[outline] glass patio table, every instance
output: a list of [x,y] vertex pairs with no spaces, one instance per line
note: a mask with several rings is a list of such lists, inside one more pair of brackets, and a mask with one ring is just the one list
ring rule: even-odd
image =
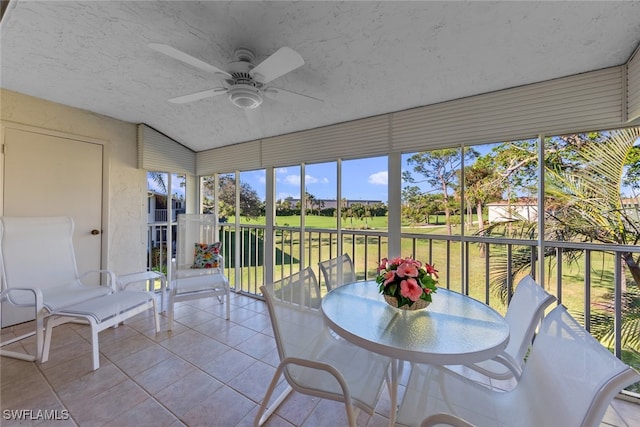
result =
[[493,358],[501,353],[508,343],[509,328],[503,316],[492,308],[470,297],[440,287],[433,297],[433,302],[425,309],[411,311],[392,307],[385,302],[375,281],[349,283],[333,290],[324,296],[321,305],[321,310],[328,326],[344,339],[356,345],[392,359],[390,394],[391,402],[390,425],[394,425],[397,406],[398,368],[401,361],[437,365],[465,365]]

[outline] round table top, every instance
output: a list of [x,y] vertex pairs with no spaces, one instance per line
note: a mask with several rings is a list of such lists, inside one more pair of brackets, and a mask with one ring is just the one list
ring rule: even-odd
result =
[[375,281],[350,283],[335,289],[324,296],[321,306],[322,313],[330,328],[346,340],[371,351],[397,359],[421,363],[441,365],[469,364],[492,358],[507,346],[509,336],[509,328],[504,318],[492,308],[470,297],[445,289],[439,288],[433,296],[433,302],[425,309],[411,311],[392,307],[385,302]]

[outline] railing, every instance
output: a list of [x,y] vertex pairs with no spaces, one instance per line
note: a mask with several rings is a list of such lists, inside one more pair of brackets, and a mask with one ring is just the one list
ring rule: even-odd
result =
[[[402,256],[410,256],[433,265],[438,269],[440,286],[469,295],[504,313],[515,284],[511,279],[515,261],[526,261],[527,267],[521,274],[529,273],[536,277],[538,241],[456,235],[452,236],[415,233],[401,233]],[[592,330],[591,315],[595,310],[612,318],[613,352],[631,365],[640,366],[640,355],[632,354],[622,358],[624,335],[622,327],[624,282],[621,255],[628,252],[636,254],[640,253],[640,246],[605,245],[562,242],[544,242],[546,251],[555,251],[555,256],[545,260],[545,277],[542,285],[581,320],[587,330]],[[350,255],[354,263],[358,280],[374,279],[378,261],[388,253],[388,235],[386,231],[358,230],[306,229],[302,235],[300,229],[292,227],[274,227],[274,252],[273,280],[281,279],[310,265],[315,270],[324,293],[326,288],[317,263],[338,256],[338,236],[341,236],[342,252]],[[235,291],[261,298],[259,287],[265,282],[264,251],[266,226],[256,225],[239,225],[240,237],[236,237],[236,224],[221,224],[220,236],[225,262],[225,271]],[[508,279],[501,288],[492,283],[497,271],[503,271]],[[573,253],[576,263],[556,262],[562,258],[563,253]],[[299,252],[304,240],[304,253]]]
[[[153,218],[156,223],[166,223],[167,221],[168,214],[167,213],[167,209],[155,209],[154,212]],[[178,214],[185,213],[185,209],[175,209],[173,210],[172,211],[172,222],[175,222]]]

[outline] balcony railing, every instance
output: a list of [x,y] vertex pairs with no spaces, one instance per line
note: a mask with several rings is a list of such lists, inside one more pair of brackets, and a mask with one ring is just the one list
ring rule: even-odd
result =
[[[166,223],[168,215],[167,213],[167,209],[154,209],[152,217],[152,222],[159,223]],[[172,222],[175,222],[178,214],[185,213],[185,209],[172,209]]]
[[[402,256],[410,256],[433,265],[439,270],[439,285],[469,295],[504,313],[515,284],[511,279],[513,260],[527,259],[529,266],[522,274],[529,273],[536,277],[538,241],[470,236],[453,236],[413,233],[401,233]],[[622,359],[624,331],[622,327],[624,281],[620,279],[624,273],[620,255],[628,252],[640,254],[640,246],[627,246],[556,242],[545,242],[545,249],[555,251],[555,257],[545,260],[545,276],[543,286],[583,321],[586,329],[591,330],[591,314],[596,310],[609,316],[613,321],[613,352]],[[341,235],[341,252],[349,254],[353,260],[358,280],[374,279],[378,261],[388,253],[388,235],[387,231],[359,230],[308,229],[303,232],[293,227],[274,227],[274,280],[287,276],[309,266],[315,269],[324,293],[326,289],[317,263],[338,255],[338,239]],[[264,251],[266,227],[258,225],[239,225],[240,235],[237,239],[235,224],[221,224],[220,237],[225,258],[225,271],[235,291],[261,298],[259,288],[265,281]],[[508,280],[501,289],[492,284],[492,280],[502,266]],[[564,252],[574,254],[575,263],[559,262]],[[626,363],[640,365],[640,357],[632,355],[637,363]],[[304,253],[300,248],[303,241]]]

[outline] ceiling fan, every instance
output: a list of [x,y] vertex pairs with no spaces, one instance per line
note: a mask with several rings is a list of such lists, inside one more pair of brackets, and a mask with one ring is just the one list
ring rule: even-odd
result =
[[226,71],[214,66],[166,44],[151,43],[147,45],[152,49],[197,68],[212,73],[222,79],[221,86],[206,90],[169,99],[170,102],[181,104],[195,101],[210,97],[226,94],[231,103],[244,111],[250,122],[257,122],[261,116],[257,109],[263,102],[265,97],[286,103],[299,104],[316,104],[323,100],[278,88],[266,85],[270,82],[298,68],[304,64],[303,58],[295,51],[288,47],[282,47],[259,64],[254,66],[255,55],[251,50],[244,48],[237,48],[234,53],[235,60],[227,65]]

